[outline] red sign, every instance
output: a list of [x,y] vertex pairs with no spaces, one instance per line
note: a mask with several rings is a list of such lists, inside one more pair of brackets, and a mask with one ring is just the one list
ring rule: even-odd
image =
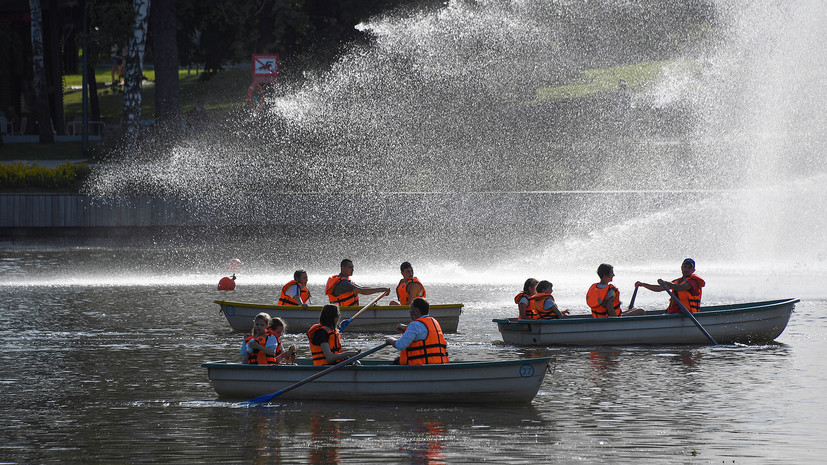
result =
[[256,83],[267,83],[276,82],[278,73],[278,55],[252,55],[253,60],[252,67],[252,80]]

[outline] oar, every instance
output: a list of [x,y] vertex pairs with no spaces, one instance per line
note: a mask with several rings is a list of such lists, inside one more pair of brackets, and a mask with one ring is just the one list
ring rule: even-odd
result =
[[301,386],[357,361],[384,348],[390,344],[386,342],[382,344],[338,363],[307,378],[291,385],[274,393],[263,395],[241,403],[243,405],[251,405],[270,402],[272,399]]
[[386,295],[384,291],[381,294],[363,307],[355,314],[350,318],[346,319],[341,322],[340,321],[339,330],[342,331],[349,325],[351,321],[357,317],[367,309],[372,306],[382,298]]
[[637,286],[635,286],[634,292],[628,307],[628,308],[630,311],[633,307],[639,287]]
[[680,308],[693,322],[709,340],[713,345],[717,345],[717,342],[713,338],[697,320],[692,314],[684,305],[668,288],[665,283],[661,283],[661,285],[666,292],[668,293],[672,300],[676,302]]

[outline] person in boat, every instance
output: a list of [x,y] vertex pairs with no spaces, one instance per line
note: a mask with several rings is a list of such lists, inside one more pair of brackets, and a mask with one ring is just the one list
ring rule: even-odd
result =
[[542,280],[537,284],[536,293],[529,298],[529,304],[526,311],[528,319],[558,319],[563,317],[563,314],[557,306],[552,295],[552,291],[553,287],[552,283],[546,280]]
[[528,278],[524,284],[523,291],[517,294],[514,299],[515,303],[518,305],[519,319],[529,319],[528,313],[527,313],[530,297],[536,294],[536,289],[539,282],[533,278]]
[[319,322],[311,327],[307,333],[314,365],[329,365],[357,355],[361,351],[343,351],[341,343],[341,335],[338,329],[338,324],[341,317],[339,307],[334,304],[326,304],[320,313]]
[[359,294],[366,295],[384,292],[387,296],[390,292],[390,288],[371,288],[359,286],[354,283],[350,280],[354,270],[353,262],[349,259],[343,259],[340,265],[340,274],[329,277],[325,289],[325,293],[328,297],[330,303],[340,306],[352,306],[359,305]]
[[272,317],[269,326],[268,336],[274,338],[276,341],[276,348],[274,352],[276,364],[293,364],[295,361],[295,346],[291,346],[289,349],[285,349],[282,344],[281,337],[286,329],[286,323],[281,317]]
[[294,272],[293,279],[283,286],[277,304],[280,305],[302,306],[304,309],[308,309],[308,302],[311,296],[307,288],[308,276],[306,270],[300,269]]
[[277,340],[270,336],[268,329],[270,324],[271,318],[269,314],[262,312],[257,315],[254,319],[254,325],[250,334],[245,336],[241,349],[241,353],[244,358],[244,364],[252,364],[267,365],[276,363],[275,355]]
[[409,305],[414,298],[420,297],[425,298],[427,294],[424,287],[417,277],[414,276],[414,272],[411,263],[406,261],[401,264],[400,270],[403,277],[399,282],[396,288],[397,297],[398,301],[392,301],[390,305]]
[[[695,313],[699,312],[702,296],[702,289],[705,285],[705,281],[695,274],[695,261],[690,258],[686,258],[682,263],[681,268],[682,276],[670,282],[658,278],[658,285],[645,283],[639,281],[635,283],[635,287],[640,286],[655,292],[662,292],[664,285],[674,293],[676,297],[690,312]],[[667,312],[671,314],[682,312],[679,305],[671,298]]]
[[591,309],[593,318],[601,318],[614,317],[628,315],[641,315],[645,312],[641,309],[630,309],[625,312],[621,311],[620,292],[611,282],[614,276],[613,266],[605,263],[598,266],[597,273],[601,281],[591,285],[586,294],[586,301]]
[[409,325],[401,324],[397,326],[397,330],[404,333],[400,338],[387,337],[386,342],[401,352],[397,363],[403,365],[439,364],[449,362],[446,342],[439,322],[429,315],[430,304],[424,298],[418,297],[411,302],[409,312],[411,320]]

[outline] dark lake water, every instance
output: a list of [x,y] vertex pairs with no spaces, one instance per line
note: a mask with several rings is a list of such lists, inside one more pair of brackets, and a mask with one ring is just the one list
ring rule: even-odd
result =
[[[529,271],[516,273],[521,263],[462,262],[449,257],[413,263],[433,302],[464,302],[458,333],[446,337],[455,360],[504,360],[534,356],[551,356],[551,371],[531,405],[456,406],[423,404],[401,405],[325,401],[275,403],[266,408],[246,408],[218,400],[200,363],[210,360],[237,360],[241,334],[232,332],[213,300],[220,297],[214,286],[225,271],[206,267],[185,271],[186,250],[170,258],[170,247],[115,247],[110,240],[50,239],[2,241],[0,260],[0,463],[401,463],[655,463],[810,463],[822,461],[827,449],[820,435],[827,425],[827,373],[824,308],[826,295],[809,287],[810,271],[795,267],[699,264],[699,272],[708,282],[704,300],[709,304],[791,297],[802,298],[785,332],[772,344],[757,346],[522,348],[504,345],[491,319],[515,314],[512,298]],[[293,269],[282,266],[255,264],[255,259],[246,257],[233,300],[271,302]],[[575,313],[587,311],[582,296],[595,279],[591,264],[565,272],[557,266],[532,266],[531,273],[553,280],[559,304]],[[634,279],[676,278],[678,265],[659,263],[617,264],[617,282],[627,301]],[[356,258],[356,282],[367,285],[391,285],[398,280],[398,264]],[[338,260],[309,267],[311,292],[321,297],[324,279],[337,271]],[[384,334],[345,335],[345,347],[370,348],[383,340]],[[639,293],[637,302],[650,310],[666,305],[662,294]],[[305,345],[303,338],[288,333],[284,342]],[[374,357],[393,357],[389,350]],[[187,253],[197,256],[197,245]]]

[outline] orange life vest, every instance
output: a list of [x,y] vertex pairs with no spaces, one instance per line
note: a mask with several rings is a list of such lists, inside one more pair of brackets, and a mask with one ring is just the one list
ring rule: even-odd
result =
[[614,290],[615,295],[613,305],[618,317],[621,313],[621,308],[619,294],[619,290],[611,284],[609,284],[602,288],[597,287],[599,283],[595,283],[588,289],[586,296],[586,301],[592,311],[592,316],[595,318],[604,318],[612,316],[608,312],[606,308],[601,304],[605,299],[610,289]]
[[[682,277],[671,281],[676,284],[683,284],[690,280],[695,280],[698,285],[698,293],[696,296],[691,294],[689,291],[678,291],[674,293],[678,299],[691,313],[695,313],[699,312],[702,295],[702,289],[705,285],[705,281],[695,274],[693,274],[686,278]],[[681,313],[679,306],[671,299],[667,312],[669,313]]]
[[528,301],[525,311],[526,319],[538,319],[539,315],[536,311],[531,308],[531,304],[530,297],[527,293],[521,292],[516,295],[514,299],[515,303],[519,306],[520,301],[524,296]]
[[[310,297],[310,293],[308,289],[304,286],[299,283],[295,280],[291,280],[282,288],[279,300],[278,301],[278,305],[287,305],[300,306],[303,302],[307,302]],[[287,290],[294,285],[298,285],[300,289],[300,295],[299,295],[301,302],[296,302],[293,298],[293,296],[288,296],[286,293]]]
[[551,293],[537,293],[529,298],[529,305],[526,311],[527,318],[538,319],[555,319],[558,317],[554,313],[544,309],[545,300],[550,299],[554,302],[554,299]]
[[323,351],[321,345],[317,345],[313,343],[313,339],[314,333],[318,330],[322,330],[326,332],[331,353],[337,354],[342,352],[341,341],[341,335],[335,330],[317,323],[310,328],[307,334],[309,340],[312,357],[314,365],[323,365],[334,364],[326,359]]
[[412,300],[417,297],[426,297],[427,293],[425,290],[424,286],[422,286],[422,291],[420,295],[411,296],[408,294],[407,289],[408,284],[414,282],[423,285],[415,276],[410,280],[401,279],[396,289],[398,300],[401,305],[409,305]]
[[359,305],[359,295],[354,291],[345,292],[337,296],[332,295],[333,290],[338,283],[342,281],[351,281],[348,277],[340,275],[333,275],[328,280],[325,289],[325,293],[328,297],[330,303],[339,305],[340,306],[352,306]]
[[440,325],[437,320],[427,315],[414,320],[424,324],[428,330],[428,334],[426,339],[412,342],[400,355],[400,365],[412,365],[435,364],[448,363],[447,345]]
[[[250,364],[266,365],[275,364],[275,355],[268,355],[262,350],[256,350],[248,354],[245,363]],[[266,344],[268,336],[266,333],[264,336],[256,337],[252,335],[247,335],[245,338],[245,344],[253,340],[259,343],[263,348]]]

